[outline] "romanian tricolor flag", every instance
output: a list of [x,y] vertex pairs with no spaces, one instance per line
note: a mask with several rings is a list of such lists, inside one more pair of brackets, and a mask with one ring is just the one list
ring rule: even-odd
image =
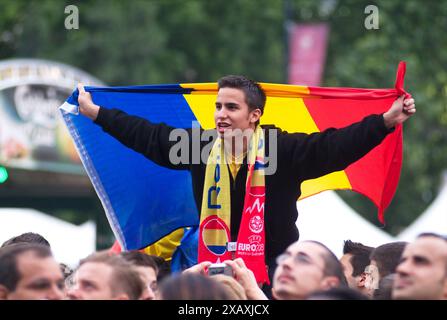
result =
[[199,241],[203,241],[205,246],[216,256],[221,256],[227,252],[227,243],[231,241],[230,232],[226,223],[216,215],[212,215],[204,220],[203,225],[204,225],[202,234],[202,238],[199,238]]
[[[190,172],[172,170],[161,167],[122,145],[87,118],[76,114],[78,93],[77,89],[67,100],[61,108],[62,115],[72,136],[84,166],[103,205],[113,231],[123,249],[127,250],[144,248],[179,228],[199,225],[198,211],[193,198]],[[267,95],[267,102],[261,124],[274,124],[289,132],[318,132],[330,127],[340,128],[360,120],[367,115],[385,112],[397,97],[406,93],[403,88],[405,64],[400,62],[395,88],[388,89],[327,88],[277,84],[261,83]],[[85,87],[91,93],[95,103],[105,108],[117,108],[131,114],[146,118],[154,123],[163,122],[175,127],[187,128],[192,126],[193,121],[198,121],[203,129],[214,129],[214,107],[217,91],[217,83],[158,85],[123,87]],[[402,127],[398,126],[383,142],[364,157],[344,170],[303,182],[301,199],[326,190],[337,189],[349,189],[367,196],[379,208],[379,221],[384,222],[384,211],[390,203],[397,187],[402,161]],[[212,220],[208,232],[221,234],[222,242],[206,244],[218,253],[226,239],[226,232],[217,221]]]

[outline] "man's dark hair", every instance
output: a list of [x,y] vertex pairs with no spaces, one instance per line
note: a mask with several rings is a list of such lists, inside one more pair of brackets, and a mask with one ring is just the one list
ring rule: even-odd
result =
[[369,258],[371,254],[374,249],[373,247],[366,246],[360,243],[354,242],[350,240],[346,240],[344,243],[343,254],[351,254],[349,261],[353,268],[352,276],[355,277],[361,275],[364,271],[366,267],[370,264],[370,258]]
[[369,300],[369,298],[365,295],[356,290],[352,289],[348,287],[334,287],[327,290],[322,290],[311,293],[306,300]]
[[339,287],[348,287],[348,283],[343,271],[343,267],[339,260],[336,256],[328,247],[321,243],[313,240],[309,240],[308,242],[314,243],[320,246],[326,250],[325,254],[323,254],[324,264],[323,274],[326,276],[333,276],[339,279]]
[[370,256],[370,261],[374,260],[376,262],[379,273],[380,279],[390,274],[395,273],[396,268],[400,262],[401,256],[408,242],[392,242],[380,246],[374,249]]
[[[233,75],[228,75],[223,77],[218,80],[218,89],[225,88],[232,88],[239,89],[243,91],[245,95],[245,100],[248,106],[250,111],[257,109],[261,109],[261,114],[263,114],[266,101],[266,94],[258,83],[243,76]],[[260,122],[258,121],[256,125]]]
[[80,266],[81,266],[87,263],[101,263],[111,267],[112,269],[110,287],[113,294],[126,293],[131,300],[138,300],[143,292],[144,288],[144,284],[134,266],[131,262],[125,260],[122,256],[103,251],[101,252],[96,252],[84,259],[80,260]]
[[19,256],[30,251],[34,253],[35,256],[42,259],[49,257],[52,257],[52,253],[49,247],[43,245],[32,243],[18,243],[16,244],[12,244],[5,247],[0,248],[0,285],[5,286],[8,290],[13,291],[15,290],[18,282],[20,281],[21,275],[18,269],[17,262]]
[[20,235],[14,237],[4,242],[1,247],[5,247],[9,245],[20,243],[32,243],[39,244],[50,247],[50,245],[48,241],[42,236],[41,235],[36,233],[28,232],[29,233],[24,233]]
[[128,261],[137,266],[149,267],[153,269],[154,269],[155,273],[158,274],[158,265],[153,256],[147,254],[139,251],[133,250],[134,251],[129,251],[121,252],[120,255],[127,261]]
[[159,282],[163,280],[165,278],[171,275],[172,271],[171,270],[171,262],[169,261],[164,260],[162,257],[156,256],[153,255],[152,257],[156,263],[158,267],[157,280]]

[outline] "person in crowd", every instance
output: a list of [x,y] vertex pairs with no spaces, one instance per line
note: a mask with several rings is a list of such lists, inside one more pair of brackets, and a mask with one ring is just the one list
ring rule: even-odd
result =
[[4,247],[12,244],[21,243],[32,243],[39,244],[50,247],[50,243],[41,235],[37,233],[28,232],[14,237],[4,242],[1,247]]
[[372,252],[370,256],[370,264],[365,270],[367,287],[371,289],[371,298],[374,294],[374,290],[378,288],[380,280],[390,274],[395,273],[396,269],[406,245],[407,245],[407,242],[398,241],[400,242],[393,242],[384,244],[375,248]]
[[158,271],[158,265],[153,256],[147,254],[139,251],[127,251],[120,254],[125,260],[130,262],[134,265],[140,276],[145,285],[141,298],[143,300],[152,300],[157,298],[158,292],[158,283],[157,279]]
[[343,250],[343,256],[339,259],[343,267],[345,277],[346,277],[349,287],[358,291],[366,295],[371,296],[373,292],[366,284],[366,278],[365,269],[370,263],[370,255],[374,248],[372,247],[366,246],[361,243],[353,242],[350,240],[345,240]]
[[447,300],[447,238],[437,234],[431,233],[425,233],[418,236],[415,241],[407,245],[396,269],[396,273],[392,291],[392,299],[443,300]]
[[142,295],[145,286],[138,272],[132,264],[119,255],[113,255],[106,252],[97,252],[80,261],[79,268],[75,271],[74,284],[69,290],[67,295],[69,299],[76,300],[138,300]]
[[17,243],[0,248],[0,299],[5,300],[40,300],[44,299],[53,300],[59,300],[63,298],[64,280],[60,267],[53,257],[50,249],[48,246],[32,243]]
[[[280,300],[301,300],[306,299],[312,292],[338,287],[348,287],[347,281],[343,273],[343,269],[341,264],[333,252],[329,250],[326,246],[316,241],[297,241],[288,247],[286,251],[277,258],[278,266],[274,274],[272,290],[273,298]],[[243,260],[239,258],[233,261],[229,260],[223,262],[231,266],[235,277],[244,288],[248,299],[259,300],[265,300],[267,297],[260,288],[254,276],[252,271],[247,268]]]
[[344,287],[348,286],[347,281],[344,275],[342,266],[335,254],[324,245],[316,241],[303,241],[301,242],[296,242],[289,246],[286,251],[277,258],[277,262],[278,266],[274,276],[272,290],[274,298],[281,300],[289,300],[306,299],[309,294],[318,290],[326,290],[336,287]]

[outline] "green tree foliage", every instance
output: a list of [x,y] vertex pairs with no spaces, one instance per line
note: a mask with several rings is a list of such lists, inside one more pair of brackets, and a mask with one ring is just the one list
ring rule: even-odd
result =
[[[392,203],[386,215],[386,230],[395,234],[414,220],[436,196],[439,188],[442,171],[446,169],[447,161],[447,75],[445,67],[447,63],[447,45],[443,31],[447,26],[447,3],[439,1],[379,1],[375,3],[379,11],[379,30],[366,30],[363,25],[365,14],[361,14],[370,1],[359,1],[347,0],[340,2],[330,19],[332,34],[326,76],[326,86],[392,87],[394,83],[396,68],[399,61],[403,60],[407,61],[406,88],[416,100],[418,109],[416,117],[404,125],[404,159],[399,187]],[[372,206],[359,196],[352,193],[344,193],[348,199],[353,199],[352,205],[361,213],[377,224]]]
[[[79,67],[111,85],[213,81],[225,74],[244,74],[260,81],[271,82],[286,82],[285,58],[287,54],[285,31],[286,18],[296,22],[328,22],[331,28],[323,85],[355,87],[393,87],[398,62],[404,59],[407,63],[406,88],[417,100],[418,111],[416,117],[404,125],[404,163],[399,187],[393,202],[386,214],[386,230],[395,234],[416,218],[435,197],[439,187],[441,173],[447,162],[447,110],[445,102],[447,95],[447,43],[443,32],[447,26],[447,3],[442,1],[398,0],[394,1],[338,0],[301,1],[297,0],[135,0],[129,1],[107,0],[60,1],[52,0],[0,0],[0,59],[27,57],[55,60]],[[376,209],[364,198],[351,192],[341,192],[342,196],[361,214],[377,224]],[[64,8],[71,3],[79,7],[79,30],[67,30],[64,26],[65,17]],[[366,30],[364,23],[367,16],[364,12],[366,6],[373,4],[379,9],[379,29]]]

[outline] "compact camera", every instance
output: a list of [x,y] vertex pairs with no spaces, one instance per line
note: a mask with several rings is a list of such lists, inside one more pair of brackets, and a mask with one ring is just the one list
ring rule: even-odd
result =
[[224,263],[214,263],[216,264],[211,264],[208,268],[208,275],[210,275],[223,274],[232,277],[233,275],[232,267]]

